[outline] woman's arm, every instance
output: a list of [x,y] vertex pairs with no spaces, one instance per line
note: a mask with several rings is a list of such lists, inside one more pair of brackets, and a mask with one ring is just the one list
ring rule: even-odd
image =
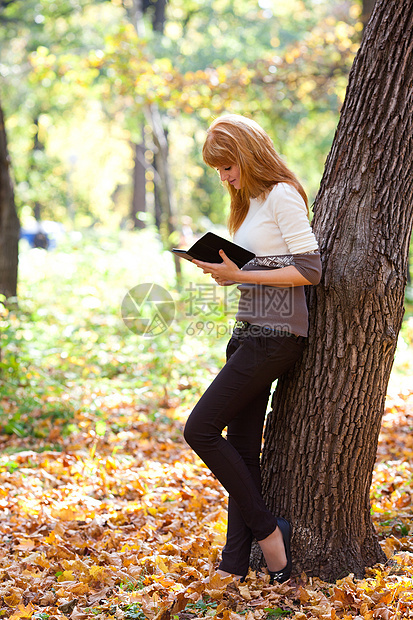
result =
[[294,265],[289,265],[289,266],[273,269],[244,271],[240,270],[239,283],[250,283],[278,287],[294,287],[312,284],[297,269]]
[[247,283],[258,284],[277,287],[291,287],[307,285],[317,283],[306,278],[295,266],[291,265],[277,269],[255,270],[242,270],[220,250],[220,254],[223,259],[223,263],[208,263],[194,259],[192,262],[202,269],[204,273],[209,273],[215,280],[218,284],[227,285],[230,281],[234,283]]

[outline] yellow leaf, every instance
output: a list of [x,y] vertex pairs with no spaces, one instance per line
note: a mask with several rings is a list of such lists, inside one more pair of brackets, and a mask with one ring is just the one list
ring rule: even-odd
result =
[[53,545],[58,544],[58,540],[54,531],[51,531],[49,535],[45,537],[44,541],[49,544]]
[[50,562],[47,558],[44,553],[40,553],[42,554],[36,554],[36,559],[35,564],[43,568],[49,568],[50,566]]
[[383,546],[384,553],[385,553],[388,558],[390,558],[395,552],[395,551],[399,550],[401,546],[401,542],[396,538],[392,535],[388,537],[387,537]]
[[35,608],[29,603],[26,607],[23,605],[19,605],[18,611],[13,614],[14,615],[10,617],[10,620],[19,620],[23,618],[31,618],[35,611]]
[[75,577],[73,575],[73,571],[69,570],[65,570],[61,575],[59,575],[57,580],[58,582],[69,581],[75,581]]
[[95,565],[95,566],[90,567],[89,572],[89,574],[91,578],[91,580],[98,581],[105,581],[106,571],[105,567]]
[[22,540],[16,548],[16,549],[21,550],[30,550],[34,548],[35,547],[35,543],[31,540],[29,539],[25,539],[27,540]]
[[70,592],[75,595],[83,595],[88,593],[89,591],[89,586],[85,583],[81,582],[74,585],[75,586],[70,586]]
[[247,584],[241,583],[238,586],[239,591],[242,597],[246,600],[251,600],[252,598]]
[[21,601],[21,597],[17,592],[13,591],[11,595],[7,596],[4,596],[4,600],[5,604],[9,607],[16,607]]
[[51,510],[51,515],[55,518],[61,519],[64,521],[74,521],[77,519],[84,517],[84,513],[78,510],[75,510],[69,507],[67,507],[57,510]]
[[158,567],[165,573],[169,571],[168,566],[167,566],[162,558],[163,557],[157,556],[155,562]]

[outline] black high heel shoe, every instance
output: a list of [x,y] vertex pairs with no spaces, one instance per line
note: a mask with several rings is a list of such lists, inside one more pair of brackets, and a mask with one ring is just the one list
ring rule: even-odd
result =
[[285,568],[279,571],[269,571],[270,579],[270,584],[273,584],[274,582],[281,583],[287,581],[290,577],[292,569],[292,560],[290,547],[290,543],[292,531],[292,527],[290,523],[285,519],[281,517],[277,517],[277,524],[281,531],[283,539],[287,561]]

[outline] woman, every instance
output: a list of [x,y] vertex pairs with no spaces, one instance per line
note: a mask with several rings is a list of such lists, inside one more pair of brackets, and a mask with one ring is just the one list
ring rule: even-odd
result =
[[[284,519],[273,515],[267,508],[261,495],[260,457],[263,426],[272,382],[292,367],[302,354],[308,329],[308,316],[303,286],[319,283],[321,266],[317,243],[309,224],[307,198],[301,185],[276,152],[269,136],[256,122],[240,115],[227,115],[214,121],[208,131],[203,150],[204,161],[217,170],[231,197],[228,226],[235,242],[257,255],[240,270],[221,250],[222,263],[193,262],[220,285],[238,284],[241,292],[234,331],[227,347],[227,362],[200,400],[189,417],[185,429],[185,439],[223,485],[229,493],[227,538],[218,572],[223,576],[232,575],[241,579],[248,573],[252,538],[256,538],[265,557],[271,580],[282,583],[290,577],[292,565],[290,548],[291,524]],[[221,435],[227,426],[226,439]]]

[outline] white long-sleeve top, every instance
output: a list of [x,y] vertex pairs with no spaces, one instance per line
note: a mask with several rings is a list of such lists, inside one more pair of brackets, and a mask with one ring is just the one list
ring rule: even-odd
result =
[[318,249],[318,245],[308,220],[307,209],[303,199],[294,187],[286,183],[279,183],[273,187],[264,201],[257,198],[251,199],[248,214],[234,235],[234,242],[251,251],[258,256],[297,254],[312,252]]
[[[244,266],[244,270],[272,269],[292,265],[313,284],[318,284],[321,274],[321,264],[317,242],[308,219],[306,206],[303,199],[294,187],[286,183],[279,183],[273,187],[265,199],[251,199],[248,214],[234,235],[234,242],[254,253],[257,256]],[[238,286],[241,293],[236,319],[305,336],[308,332],[308,314],[304,290],[304,286],[278,287],[253,284],[242,284]]]

